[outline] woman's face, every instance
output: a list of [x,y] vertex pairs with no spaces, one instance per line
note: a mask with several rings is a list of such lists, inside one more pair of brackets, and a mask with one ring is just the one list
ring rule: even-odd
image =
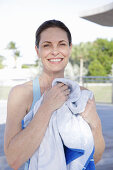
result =
[[67,34],[65,31],[59,28],[56,27],[52,28],[52,27],[43,31],[41,34],[39,45],[39,48],[36,47],[36,49],[38,56],[39,57],[41,58],[43,66],[43,70],[46,71],[51,72],[55,72],[64,71],[64,69],[66,66],[68,62],[71,51],[71,47],[73,46],[69,46],[69,44]]

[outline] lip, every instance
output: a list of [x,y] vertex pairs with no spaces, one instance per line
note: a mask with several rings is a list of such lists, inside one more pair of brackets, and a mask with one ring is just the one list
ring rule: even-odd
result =
[[[62,62],[64,58],[49,58],[51,59],[46,59],[50,62],[48,63],[54,64],[58,64]],[[55,61],[49,61],[52,60],[53,59],[61,59],[61,61],[59,61],[53,62]]]
[[58,58],[49,58],[46,60],[57,59],[64,59],[60,57]]

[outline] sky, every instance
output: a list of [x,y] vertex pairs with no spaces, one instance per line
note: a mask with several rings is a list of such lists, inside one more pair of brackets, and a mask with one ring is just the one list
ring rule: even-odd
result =
[[17,46],[21,53],[21,55],[24,59],[24,63],[32,63],[35,59],[36,61],[35,42],[35,33],[40,24],[41,24],[46,20],[52,19],[56,19],[60,20],[65,23],[68,28],[70,29],[72,36],[72,40],[73,44],[78,44],[81,42],[93,41],[98,38],[106,38],[110,41],[113,37],[113,27],[108,27],[99,25],[86,20],[79,18],[79,14],[84,11],[100,7],[100,6],[108,4],[113,1],[113,0],[97,0],[99,1],[91,0],[0,0],[0,55],[3,55],[9,57],[8,55],[10,55],[8,51],[7,49],[6,51],[7,44],[11,41],[15,42]]

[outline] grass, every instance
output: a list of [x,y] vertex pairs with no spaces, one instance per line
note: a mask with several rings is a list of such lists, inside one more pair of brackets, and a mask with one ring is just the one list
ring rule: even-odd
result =
[[112,85],[110,86],[92,86],[88,85],[87,87],[89,90],[93,90],[91,91],[93,92],[95,97],[95,101],[101,103],[112,103]]
[[9,92],[11,88],[12,87],[0,86],[0,100],[7,100]]

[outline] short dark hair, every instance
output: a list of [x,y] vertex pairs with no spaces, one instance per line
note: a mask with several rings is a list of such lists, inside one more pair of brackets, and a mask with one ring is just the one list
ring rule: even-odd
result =
[[70,34],[70,32],[66,25],[62,22],[58,20],[48,20],[46,21],[40,25],[36,32],[35,36],[36,36],[35,44],[37,47],[38,49],[40,40],[40,34],[45,30],[51,27],[57,27],[63,29],[67,34],[68,39],[69,43],[70,46],[72,42],[71,32]]

